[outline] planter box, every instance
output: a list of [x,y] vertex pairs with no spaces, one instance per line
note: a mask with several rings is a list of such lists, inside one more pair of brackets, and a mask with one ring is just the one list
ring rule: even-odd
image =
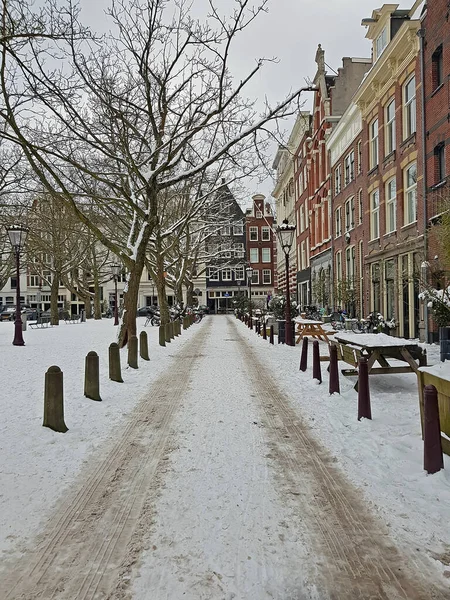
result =
[[423,389],[425,385],[434,385],[437,390],[438,394],[439,412],[441,432],[448,437],[441,436],[442,449],[445,454],[450,455],[450,438],[450,426],[450,380],[442,377],[435,373],[430,373],[425,370],[419,369],[418,374],[419,397],[421,422],[423,433]]
[[[286,321],[282,320],[278,320],[280,321],[277,321],[278,327],[278,343],[285,343],[285,331]],[[295,346],[295,322],[291,321],[292,331],[292,339]]]

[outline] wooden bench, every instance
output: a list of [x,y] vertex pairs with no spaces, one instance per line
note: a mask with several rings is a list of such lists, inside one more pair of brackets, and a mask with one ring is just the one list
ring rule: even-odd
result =
[[74,324],[81,323],[81,315],[69,315],[63,318],[66,324]]

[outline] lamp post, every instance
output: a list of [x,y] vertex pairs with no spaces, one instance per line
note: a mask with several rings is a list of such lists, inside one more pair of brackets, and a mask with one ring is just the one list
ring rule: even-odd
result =
[[115,296],[114,319],[114,326],[117,326],[119,324],[118,309],[118,292],[117,287],[118,279],[121,269],[121,265],[119,264],[112,264],[111,268],[113,275],[115,286]]
[[290,302],[289,275],[289,258],[290,252],[294,238],[295,230],[296,229],[295,225],[289,225],[289,224],[286,218],[277,229],[277,236],[285,256],[286,274],[286,292],[285,315],[285,343],[290,346],[294,345],[294,342],[292,334],[292,326]]
[[13,225],[6,228],[9,239],[16,257],[16,303],[15,326],[15,331],[13,345],[23,346],[25,345],[22,334],[22,325],[20,305],[20,254],[21,250],[25,244],[29,228],[21,225]]
[[247,279],[249,290],[249,314],[250,322],[252,322],[252,286],[253,268],[250,266],[246,268]]

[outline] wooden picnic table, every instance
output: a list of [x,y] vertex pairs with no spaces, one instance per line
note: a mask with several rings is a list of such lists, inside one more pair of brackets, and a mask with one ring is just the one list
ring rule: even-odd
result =
[[[359,357],[367,357],[369,374],[381,374],[418,373],[418,368],[427,364],[426,351],[419,346],[416,341],[402,338],[392,337],[382,333],[353,334],[337,333],[331,343],[337,346],[339,358],[354,367],[358,366]],[[344,375],[357,375],[358,371],[354,368],[341,370]],[[400,361],[407,364],[399,365],[391,364],[392,360]],[[375,363],[381,365],[376,367]]]
[[296,325],[296,344],[298,344],[302,338],[306,336],[321,340],[330,343],[328,338],[330,335],[334,335],[335,331],[325,330],[323,327],[323,322],[314,320],[305,319],[300,317],[296,317],[294,321]]

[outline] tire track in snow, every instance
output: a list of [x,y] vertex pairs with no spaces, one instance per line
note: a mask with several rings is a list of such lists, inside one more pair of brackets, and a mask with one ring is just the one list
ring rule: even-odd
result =
[[175,377],[171,367],[161,375],[135,409],[120,438],[109,451],[106,457],[80,476],[72,494],[70,493],[37,541],[35,547],[4,574],[0,583],[0,597],[4,600],[53,600],[94,600],[108,597],[109,592],[118,585],[117,580],[119,572],[123,574],[123,565],[136,559],[127,555],[128,546],[137,525],[153,480],[161,460],[166,451],[172,419],[189,384],[189,375],[198,357],[209,326],[206,322],[191,340],[177,355]]
[[250,345],[240,333],[236,322],[232,320],[235,333],[244,342],[239,347],[250,378],[265,418],[265,429],[272,449],[271,456],[274,460],[281,491],[298,519],[307,524],[314,547],[321,582],[316,582],[323,590],[323,599],[370,600],[418,600],[445,599],[447,595],[426,579],[427,567],[417,558],[402,556],[390,540],[383,525],[372,516],[354,488],[334,465],[329,454],[314,441],[287,397],[282,393]]

